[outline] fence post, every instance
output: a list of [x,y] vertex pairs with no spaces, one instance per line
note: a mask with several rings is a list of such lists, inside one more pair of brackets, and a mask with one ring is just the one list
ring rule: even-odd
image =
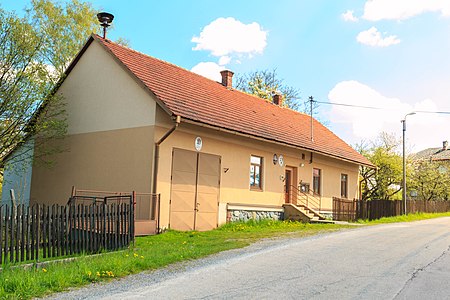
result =
[[3,263],[2,257],[3,257],[3,223],[3,207],[4,206],[0,205],[0,265],[4,264]]
[[[130,205],[130,230],[130,237],[133,242],[133,246],[134,246],[135,234],[135,221],[136,219],[135,214],[136,208],[135,210],[136,202],[136,193],[134,190],[132,194],[132,200],[131,198],[132,205]],[[151,216],[151,219],[154,219],[154,215],[155,213],[153,209],[153,208],[152,209]],[[152,201],[151,206],[151,207],[157,206]],[[153,194],[152,193],[151,198],[153,198]]]
[[15,226],[14,222],[15,218],[15,207],[13,206],[12,207],[11,205],[10,227],[10,262],[12,263],[14,259],[14,232]]

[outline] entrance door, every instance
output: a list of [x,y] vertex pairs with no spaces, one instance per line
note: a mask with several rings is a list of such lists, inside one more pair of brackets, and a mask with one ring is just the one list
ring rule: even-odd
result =
[[296,204],[297,194],[296,188],[292,188],[296,185],[297,179],[297,169],[296,167],[286,166],[285,169],[285,184],[284,188],[285,198],[285,203],[289,203]]
[[220,157],[215,155],[200,153],[179,149],[174,149],[173,155],[171,193],[170,212],[170,228],[180,230],[209,230],[217,227],[217,216],[220,182]]
[[285,194],[285,203],[291,203],[291,197],[292,191],[291,187],[292,183],[292,170],[287,168],[286,167],[285,174],[285,188],[284,186]]

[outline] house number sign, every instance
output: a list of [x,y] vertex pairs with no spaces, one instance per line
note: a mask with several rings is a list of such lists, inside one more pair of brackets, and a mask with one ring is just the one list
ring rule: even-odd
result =
[[278,158],[278,162],[281,167],[284,165],[284,159],[283,155],[280,154]]
[[202,141],[201,137],[196,137],[195,142],[195,148],[197,151],[201,151],[202,147]]

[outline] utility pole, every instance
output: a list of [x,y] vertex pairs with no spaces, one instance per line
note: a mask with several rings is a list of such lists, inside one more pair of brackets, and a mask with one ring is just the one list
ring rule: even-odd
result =
[[413,115],[417,113],[416,112],[413,112],[406,114],[403,120],[401,120],[402,125],[403,136],[402,140],[403,148],[402,163],[403,161],[403,180],[402,184],[403,184],[402,198],[404,205],[404,213],[406,216],[407,212],[407,206],[406,179],[406,153],[405,148],[406,148],[405,144],[406,144],[405,140],[406,136],[406,120],[407,116]]
[[311,96],[309,97],[310,105],[310,118],[311,122],[310,126],[311,132],[311,142],[314,142],[313,127],[313,103],[314,101],[313,96]]

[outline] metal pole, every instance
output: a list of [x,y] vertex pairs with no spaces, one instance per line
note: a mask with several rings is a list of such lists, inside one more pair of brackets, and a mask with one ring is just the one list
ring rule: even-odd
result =
[[310,103],[310,117],[311,125],[310,123],[311,137],[311,142],[314,142],[313,123],[313,100],[314,102],[313,96],[311,96],[309,97]]
[[403,123],[403,141],[402,139],[403,145],[403,187],[402,196],[404,204],[404,212],[405,216],[407,214],[406,197],[406,168],[405,149],[405,142],[406,124],[406,117],[405,115],[405,119],[400,121]]
[[402,196],[404,203],[404,213],[406,216],[407,212],[407,208],[406,191],[406,162],[405,145],[406,125],[406,120],[407,116],[416,114],[416,112],[413,112],[406,114],[403,120],[400,121],[403,123],[403,169],[403,191]]

